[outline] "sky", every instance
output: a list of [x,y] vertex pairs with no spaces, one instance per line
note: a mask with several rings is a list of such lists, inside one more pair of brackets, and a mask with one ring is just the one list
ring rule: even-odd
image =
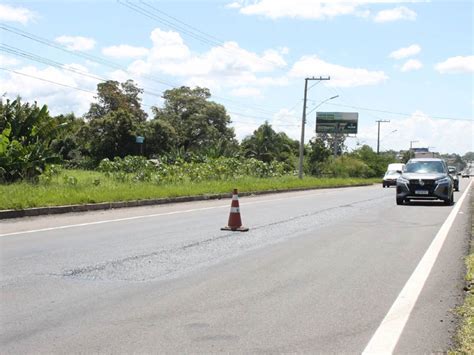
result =
[[225,105],[239,141],[251,133],[267,120],[276,131],[283,131],[294,139],[300,140],[305,78],[322,77],[330,80],[309,80],[308,85],[305,142],[315,136],[316,112],[358,112],[358,133],[345,139],[349,151],[366,143],[376,150],[378,121],[390,121],[380,123],[380,150],[405,150],[411,147],[428,147],[432,152],[464,154],[474,150],[474,54],[473,25],[474,1],[316,0],[140,0],[0,1],[0,94],[3,100],[20,95],[24,100],[47,104],[52,114],[71,113],[82,116],[94,100],[97,84],[105,80],[134,80],[143,90],[143,108],[151,114],[151,106],[162,106],[163,91],[183,85],[207,87],[211,90],[212,100]]

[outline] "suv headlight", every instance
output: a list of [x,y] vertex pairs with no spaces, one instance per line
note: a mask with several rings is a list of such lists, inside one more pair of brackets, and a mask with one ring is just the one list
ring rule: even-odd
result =
[[409,180],[401,176],[399,176],[397,180],[398,183],[409,184]]
[[438,185],[441,184],[449,184],[450,180],[450,178],[449,177],[445,177],[437,180],[436,181]]

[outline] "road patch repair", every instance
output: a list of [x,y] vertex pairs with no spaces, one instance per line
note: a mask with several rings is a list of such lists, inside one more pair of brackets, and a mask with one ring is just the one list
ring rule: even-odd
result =
[[365,348],[362,354],[380,354],[393,353],[408,320],[425,284],[436,261],[451,228],[467,195],[471,188],[472,180],[441,227],[427,250],[390,309]]

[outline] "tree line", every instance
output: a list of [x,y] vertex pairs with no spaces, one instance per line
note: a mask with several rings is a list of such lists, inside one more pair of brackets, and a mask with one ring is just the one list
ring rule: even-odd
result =
[[[231,119],[224,106],[210,100],[211,96],[209,89],[198,87],[192,88],[184,86],[167,90],[163,94],[163,106],[151,106],[151,118],[143,109],[141,96],[143,92],[131,79],[125,82],[109,81],[98,84],[96,99],[82,117],[76,117],[74,113],[51,116],[46,105],[41,106],[36,103],[23,103],[20,98],[0,102],[0,181],[9,182],[20,180],[34,181],[45,169],[48,164],[59,163],[71,168],[95,169],[103,159],[143,154],[148,158],[171,163],[178,160],[187,161],[225,157],[244,159],[252,158],[268,163],[276,161],[283,163],[286,171],[291,174],[296,168],[299,151],[299,142],[290,138],[283,132],[276,132],[267,121],[239,143],[231,126]],[[368,145],[349,153],[342,154],[345,149],[343,140],[336,142],[340,158],[332,159],[332,146],[334,141],[332,135],[323,135],[310,141],[305,147],[305,170],[308,175],[342,175],[363,177],[380,176],[388,163],[394,160],[395,152],[376,155]],[[136,142],[136,137],[144,137],[143,147]]]

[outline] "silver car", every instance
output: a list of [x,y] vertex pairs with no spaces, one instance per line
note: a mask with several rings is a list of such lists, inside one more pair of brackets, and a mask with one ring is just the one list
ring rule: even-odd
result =
[[448,205],[454,204],[454,185],[452,177],[448,174],[448,168],[444,160],[432,158],[419,158],[409,160],[400,176],[397,180],[396,203],[399,205],[411,200],[443,200]]

